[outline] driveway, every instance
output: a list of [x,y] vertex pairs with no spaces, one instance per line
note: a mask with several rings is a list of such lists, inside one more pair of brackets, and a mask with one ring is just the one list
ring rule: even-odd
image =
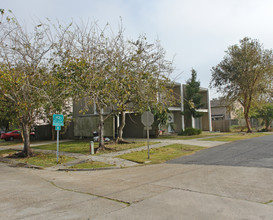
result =
[[260,137],[229,143],[216,147],[214,147],[200,151],[193,155],[183,157],[166,162],[172,164],[188,164],[211,165],[239,166],[250,167],[256,167],[273,168],[273,135],[269,135]]

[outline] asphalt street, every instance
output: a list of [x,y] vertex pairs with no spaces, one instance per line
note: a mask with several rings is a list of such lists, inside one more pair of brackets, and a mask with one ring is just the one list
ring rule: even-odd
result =
[[254,167],[273,168],[273,135],[269,135],[267,136],[259,137],[246,140],[237,141],[230,143],[225,144],[220,146],[214,147],[200,151],[192,155],[186,156],[169,161],[166,163],[173,164],[187,164],[210,165],[238,166],[250,167]]

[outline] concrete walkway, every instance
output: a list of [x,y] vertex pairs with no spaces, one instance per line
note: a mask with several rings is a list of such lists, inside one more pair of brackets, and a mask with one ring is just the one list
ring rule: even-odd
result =
[[[215,141],[202,141],[202,139],[212,138],[215,136],[209,136],[211,137],[201,138],[191,139],[187,140],[177,139],[150,139],[151,142],[155,142],[168,143],[168,145],[173,144],[179,144],[192,145],[206,147],[213,147],[221,145],[228,143],[229,142]],[[144,142],[147,140],[145,139],[128,139],[128,141],[139,141]],[[216,136],[214,137],[218,137],[220,136]]]

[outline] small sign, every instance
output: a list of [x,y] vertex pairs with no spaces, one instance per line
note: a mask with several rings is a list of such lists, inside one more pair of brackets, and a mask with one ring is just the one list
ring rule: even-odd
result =
[[54,114],[53,117],[53,126],[64,126],[64,115],[58,114]]
[[55,126],[55,130],[58,131],[60,131],[61,130],[61,126]]
[[147,143],[148,155],[148,159],[150,159],[150,154],[149,139],[149,130],[153,129],[152,128],[151,125],[153,124],[154,120],[154,115],[149,111],[144,112],[141,116],[141,121],[144,126],[145,126],[144,129],[145,130],[147,131]]
[[154,121],[154,115],[149,111],[144,112],[141,116],[141,121],[144,126],[148,127],[152,125]]

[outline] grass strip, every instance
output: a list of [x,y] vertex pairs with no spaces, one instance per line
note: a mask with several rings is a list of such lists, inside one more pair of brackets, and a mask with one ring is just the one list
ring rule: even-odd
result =
[[228,134],[229,133],[221,133],[215,132],[209,133],[205,132],[207,133],[203,133],[199,135],[185,136],[177,135],[173,135],[167,136],[169,135],[164,136],[163,134],[163,136],[159,136],[159,139],[172,139],[187,140],[200,138],[204,138],[212,136],[220,136]]
[[6,149],[8,150],[2,150],[0,151],[0,155],[1,157],[6,156],[4,157],[9,156],[10,156],[17,152],[18,152],[18,151],[10,149]]
[[218,137],[208,138],[200,140],[201,141],[217,141],[230,142],[235,141],[248,139],[256,137],[260,137],[263,136],[268,135],[270,134],[262,133],[244,133],[240,134],[236,133],[231,135]]
[[[44,167],[48,167],[52,166],[57,165],[56,156],[55,154],[36,153],[35,152],[33,157],[30,157],[18,159],[15,159],[20,162],[25,163],[32,165]],[[71,161],[76,159],[72,157],[63,156],[59,156],[59,160],[58,164],[62,164]]]
[[22,145],[23,144],[22,140],[7,141],[0,140],[0,146],[11,146]]
[[[64,142],[59,144],[60,153],[61,152],[79,153],[82,154],[90,154],[90,141],[71,141],[69,142]],[[146,142],[138,142],[134,143],[122,144],[109,143],[105,145],[108,149],[97,154],[95,155],[99,155],[101,154],[115,152],[134,148],[141,147],[146,145]],[[56,150],[56,145],[55,143],[53,144],[37,146],[33,147],[34,148],[46,150]],[[94,145],[95,151],[98,147],[98,142],[95,142]],[[153,142],[149,144],[154,144],[158,142]]]
[[147,150],[140,151],[122,155],[117,157],[124,159],[132,161],[139,163],[145,163],[149,162],[153,164],[162,163],[167,161],[173,159],[183,156],[192,154],[206,148],[202,147],[189,145],[177,144],[174,144],[163,147],[150,149],[150,159],[148,159],[147,154]]

